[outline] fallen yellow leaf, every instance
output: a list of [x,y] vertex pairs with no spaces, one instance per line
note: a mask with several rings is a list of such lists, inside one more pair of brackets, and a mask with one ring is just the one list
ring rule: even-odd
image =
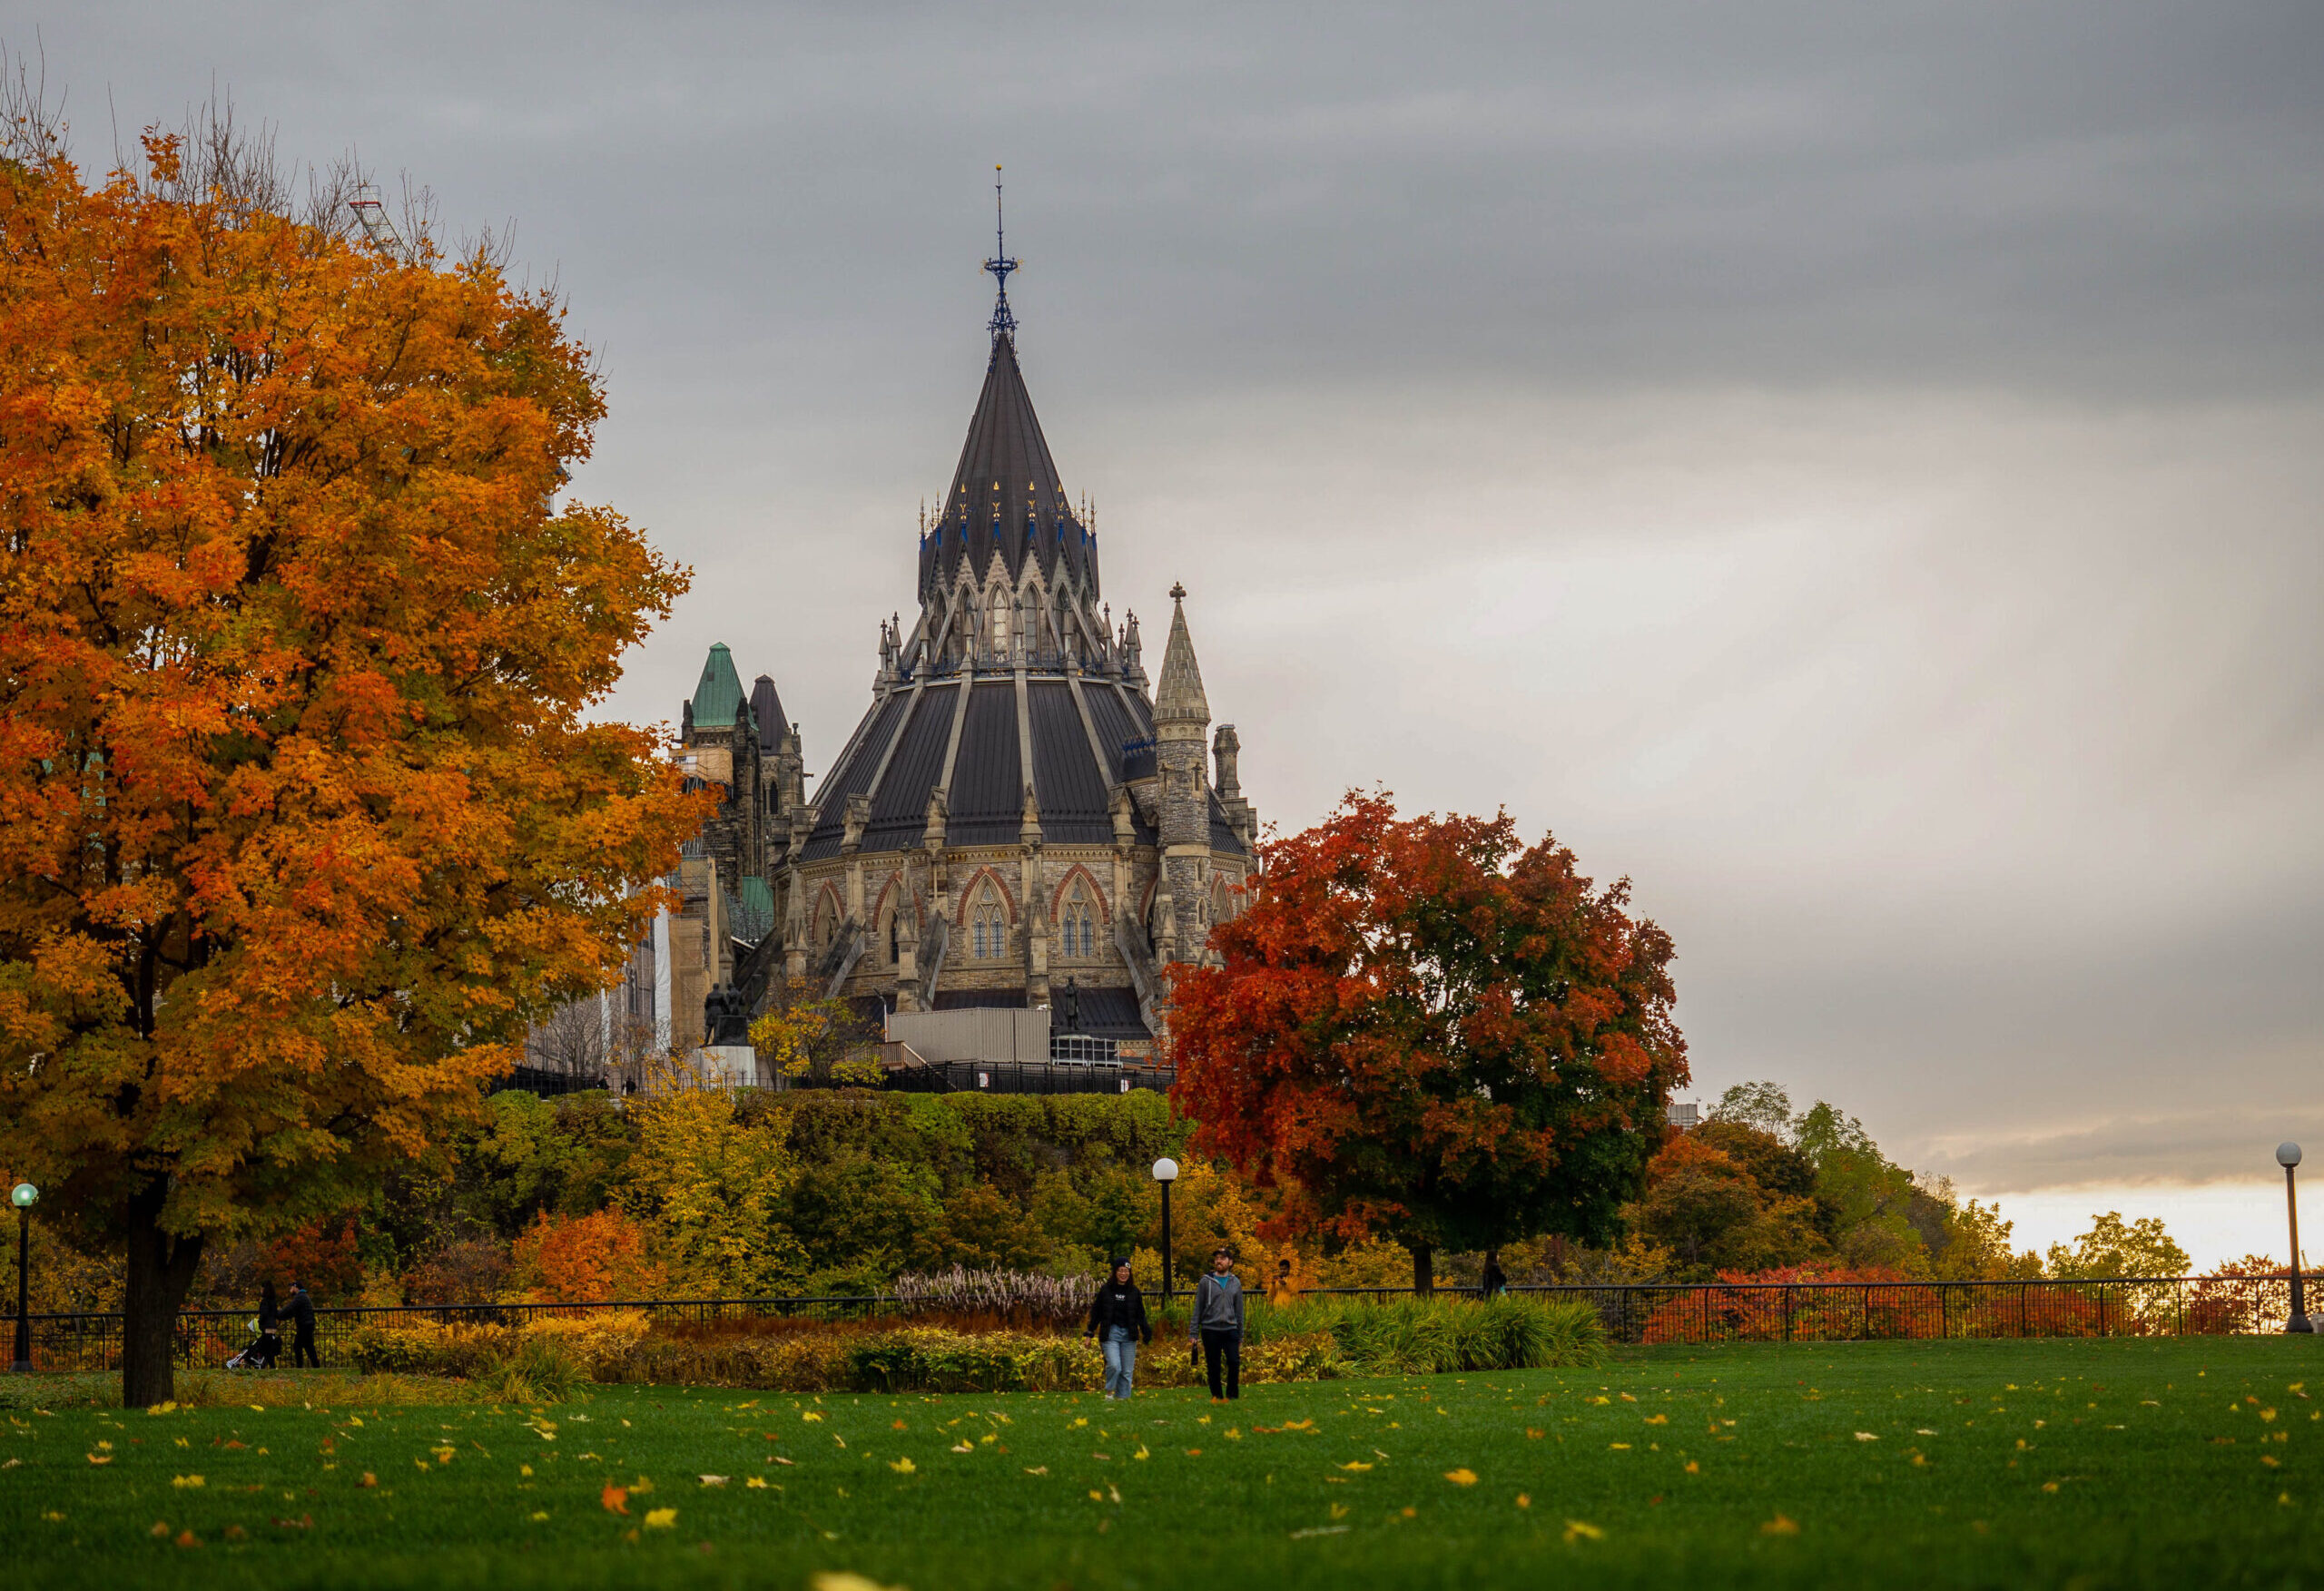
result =
[[674,1527],[677,1512],[674,1507],[649,1510],[645,1517],[644,1524],[647,1528],[670,1528]]
[[1760,1533],[1772,1536],[1798,1534],[1800,1528],[1797,1522],[1778,1513],[1775,1517],[1760,1526]]
[[1443,1478],[1454,1484],[1464,1487],[1474,1485],[1479,1478],[1472,1470],[1463,1467],[1444,1473]]
[[1569,1545],[1581,1539],[1602,1540],[1605,1533],[1602,1528],[1581,1520],[1566,1519],[1562,1539]]

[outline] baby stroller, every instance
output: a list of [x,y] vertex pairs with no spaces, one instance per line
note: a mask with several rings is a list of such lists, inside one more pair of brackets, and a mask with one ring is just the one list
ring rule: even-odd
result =
[[258,1319],[254,1316],[247,1324],[254,1338],[251,1344],[226,1360],[225,1368],[231,1370],[275,1369],[281,1348],[280,1334],[261,1331]]

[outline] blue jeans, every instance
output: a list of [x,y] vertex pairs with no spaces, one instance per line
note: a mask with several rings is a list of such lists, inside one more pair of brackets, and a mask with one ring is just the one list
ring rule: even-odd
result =
[[1102,1349],[1106,1368],[1105,1390],[1108,1397],[1128,1399],[1131,1394],[1137,1344],[1136,1334],[1128,1326],[1115,1325],[1108,1327],[1103,1335]]

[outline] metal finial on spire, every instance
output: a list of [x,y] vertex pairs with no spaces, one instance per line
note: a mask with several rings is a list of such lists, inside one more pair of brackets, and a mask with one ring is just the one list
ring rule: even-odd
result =
[[[995,275],[999,287],[996,308],[989,327],[996,341],[1003,335],[1012,335],[1017,326],[1006,295],[1007,275],[1019,268],[1019,261],[1006,254],[1002,206],[1002,185],[998,179],[995,183],[996,200],[996,256],[985,261],[982,269]],[[1002,168],[996,163],[997,177]]]

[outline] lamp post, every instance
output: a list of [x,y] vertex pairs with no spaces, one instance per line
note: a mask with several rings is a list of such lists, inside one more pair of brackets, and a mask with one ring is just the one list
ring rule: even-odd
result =
[[18,1295],[12,1369],[18,1372],[28,1372],[33,1369],[28,1306],[28,1240],[30,1210],[39,1198],[39,1189],[30,1183],[20,1183],[12,1189],[11,1198],[19,1213]]
[[2291,1333],[2312,1333],[2314,1329],[2305,1311],[2297,1220],[2295,1171],[2302,1157],[2300,1146],[2297,1143],[2286,1142],[2280,1144],[2275,1156],[2285,1172],[2287,1182],[2287,1199],[2290,1250],[2290,1311],[2286,1331]]
[[1179,1174],[1179,1167],[1175,1160],[1166,1156],[1157,1160],[1152,1168],[1152,1174],[1161,1189],[1162,1259],[1163,1266],[1163,1291],[1166,1301],[1171,1297],[1173,1291],[1170,1214],[1170,1198],[1171,1185]]

